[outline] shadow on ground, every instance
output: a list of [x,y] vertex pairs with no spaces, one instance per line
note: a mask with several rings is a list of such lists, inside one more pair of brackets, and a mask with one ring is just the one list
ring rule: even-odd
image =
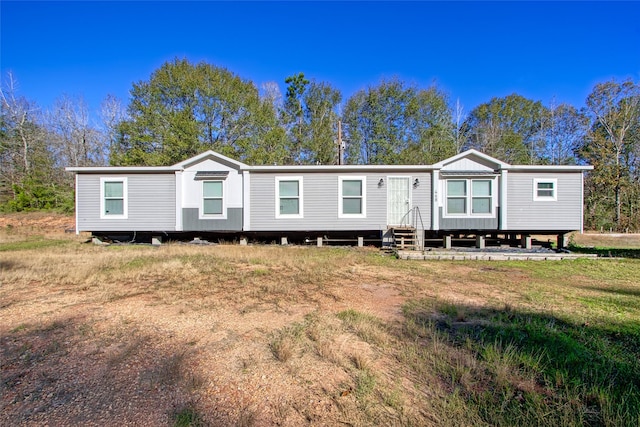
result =
[[[202,385],[202,379],[188,371],[186,362],[190,356],[189,350],[176,353],[167,353],[157,337],[144,336],[134,331],[124,331],[108,336],[94,334],[91,325],[82,318],[64,318],[45,325],[21,325],[0,337],[1,400],[0,425],[172,425],[181,414],[198,414],[193,401],[194,392]],[[230,419],[219,419],[222,423],[234,421]]]
[[431,363],[440,378],[449,418],[465,424],[485,423],[489,425],[637,425],[640,420],[640,324],[634,322],[601,324],[575,324],[551,315],[516,310],[509,307],[501,310],[427,300],[409,302],[405,307],[405,338],[411,338],[439,357],[433,361],[426,357],[425,363]]
[[568,249],[573,252],[579,253],[592,254],[596,254],[600,257],[634,258],[640,258],[640,249],[630,248],[609,248],[587,247],[574,245],[570,245]]

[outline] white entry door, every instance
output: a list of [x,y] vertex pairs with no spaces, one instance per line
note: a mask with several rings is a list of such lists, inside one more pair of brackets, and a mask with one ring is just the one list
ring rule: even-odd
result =
[[387,209],[388,217],[388,225],[404,225],[410,224],[411,220],[407,214],[411,206],[410,179],[409,177],[388,177]]

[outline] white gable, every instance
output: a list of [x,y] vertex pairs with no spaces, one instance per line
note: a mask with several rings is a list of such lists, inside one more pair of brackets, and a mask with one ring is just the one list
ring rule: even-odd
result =
[[243,163],[220,154],[210,150],[205,152],[181,162],[174,165],[174,167],[187,169],[192,167],[197,164],[209,161],[213,161],[217,164],[224,165],[237,170],[247,168],[247,165]]
[[184,168],[185,172],[192,171],[237,171],[237,168],[228,165],[217,161],[213,158],[207,158],[200,161],[189,165]]
[[444,171],[458,171],[481,172],[488,172],[503,169],[509,167],[510,165],[506,163],[473,149],[471,149],[434,164],[434,168],[443,170]]
[[203,196],[203,181],[220,180],[223,184],[224,204],[225,208],[243,208],[243,175],[240,169],[246,165],[216,153],[209,151],[176,165],[185,169],[180,174],[181,197],[180,208],[197,209],[201,212]]
[[494,172],[494,165],[489,165],[484,162],[480,162],[470,158],[463,158],[458,160],[444,166],[441,170],[448,171],[462,171],[485,172]]

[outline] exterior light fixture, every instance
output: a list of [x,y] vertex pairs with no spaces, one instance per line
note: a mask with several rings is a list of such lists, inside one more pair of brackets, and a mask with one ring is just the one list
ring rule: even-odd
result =
[[382,177],[378,182],[378,187],[382,187],[384,184],[384,180]]
[[417,188],[418,187],[420,183],[418,178],[417,177],[414,181],[413,186],[415,188]]

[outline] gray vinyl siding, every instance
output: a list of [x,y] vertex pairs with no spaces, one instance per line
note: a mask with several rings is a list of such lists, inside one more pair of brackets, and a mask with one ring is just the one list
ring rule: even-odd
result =
[[[545,230],[549,231],[558,230],[577,230],[581,229],[582,201],[582,172],[556,173],[522,173],[511,171],[508,176],[507,217],[507,229],[512,230]],[[534,187],[534,179],[557,179],[557,201],[533,201]]]
[[432,211],[432,177],[430,172],[426,174],[416,174],[411,177],[411,182],[412,184],[417,177],[419,180],[419,185],[416,189],[412,186],[412,207],[418,207],[421,220],[421,223],[417,217],[417,227],[426,230],[430,230],[432,223],[431,219]]
[[[388,176],[411,176],[411,183],[417,177],[421,182],[417,189],[412,187],[412,205],[419,203],[422,216],[426,227],[429,227],[431,190],[431,178],[429,174],[411,174],[395,173],[385,171],[385,173],[293,173],[289,174],[279,173],[252,173],[250,184],[250,220],[251,231],[318,231],[383,230],[387,228],[387,192],[386,181]],[[366,218],[338,218],[339,176],[366,176]],[[276,218],[275,178],[287,176],[303,176],[303,218]],[[378,186],[380,178],[384,180],[384,185]]]
[[183,222],[183,231],[242,231],[243,217],[243,208],[227,208],[227,219],[199,219],[199,208],[182,208]]
[[[117,175],[77,174],[77,216],[78,220],[77,229],[81,231],[171,231],[175,230],[175,174],[137,174]],[[100,178],[105,176],[112,177],[127,177],[128,219],[100,219]]]
[[441,206],[439,209],[439,222],[441,230],[498,230],[498,223],[499,207],[496,207],[497,215],[495,218],[484,218],[462,217],[459,218],[451,217],[444,218],[443,214],[443,210]]

